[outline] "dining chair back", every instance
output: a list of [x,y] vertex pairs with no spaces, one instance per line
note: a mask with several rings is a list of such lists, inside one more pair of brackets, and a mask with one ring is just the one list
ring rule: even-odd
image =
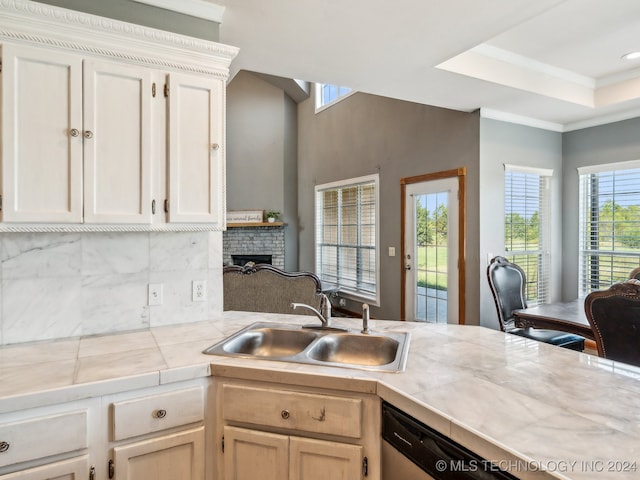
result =
[[631,271],[628,278],[631,279],[633,279],[640,280],[640,267],[637,267]]
[[585,313],[594,333],[598,354],[598,356],[640,366],[640,283],[636,280],[632,280],[622,283],[614,284],[606,290],[591,292],[585,299]]
[[502,256],[495,256],[487,268],[487,275],[490,288],[492,292],[497,311],[499,324],[502,331],[535,340],[579,351],[584,350],[584,338],[574,334],[552,330],[516,327],[513,313],[515,310],[527,308],[526,295],[525,296],[526,277],[525,273],[521,267]]

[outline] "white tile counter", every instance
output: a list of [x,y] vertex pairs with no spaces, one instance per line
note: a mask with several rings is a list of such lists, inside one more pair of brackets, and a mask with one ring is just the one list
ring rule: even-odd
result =
[[[0,413],[213,375],[218,375],[377,394],[384,399],[522,478],[619,479],[640,478],[640,369],[480,327],[372,321],[372,330],[410,330],[412,335],[406,371],[401,373],[385,373],[343,368],[233,358],[201,354],[203,349],[255,321],[282,321],[292,323],[308,323],[311,317],[303,316],[225,312],[222,319],[113,335],[77,338],[56,341],[0,347]],[[334,322],[356,329],[360,328],[359,320],[338,318]]]

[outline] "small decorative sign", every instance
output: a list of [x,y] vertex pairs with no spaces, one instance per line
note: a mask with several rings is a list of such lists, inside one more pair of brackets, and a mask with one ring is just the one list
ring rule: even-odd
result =
[[244,210],[240,211],[227,211],[226,215],[226,219],[227,223],[262,223],[264,211],[262,210]]

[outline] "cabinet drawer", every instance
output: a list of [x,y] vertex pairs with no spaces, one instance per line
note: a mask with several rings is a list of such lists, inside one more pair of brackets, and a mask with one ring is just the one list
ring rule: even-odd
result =
[[223,416],[224,420],[274,427],[355,438],[360,438],[362,434],[362,399],[270,389],[231,385],[223,385]]
[[87,432],[87,412],[83,410],[69,413],[36,418],[13,423],[0,425],[0,450],[6,450],[0,453],[0,466],[4,466],[45,457],[84,449],[88,447]]
[[112,403],[113,439],[115,441],[201,421],[204,419],[204,400],[202,387],[194,387],[194,388],[118,402]]

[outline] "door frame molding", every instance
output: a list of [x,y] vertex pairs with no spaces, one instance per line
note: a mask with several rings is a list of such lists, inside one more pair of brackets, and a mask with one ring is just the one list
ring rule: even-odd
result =
[[400,178],[401,192],[401,262],[400,266],[401,270],[401,320],[406,321],[406,309],[405,305],[406,297],[405,242],[405,224],[406,206],[405,202],[407,185],[412,184],[448,178],[457,177],[458,181],[458,190],[459,194],[458,203],[458,310],[459,324],[465,325],[465,313],[466,259],[465,255],[466,249],[466,166],[454,169],[409,177]]

